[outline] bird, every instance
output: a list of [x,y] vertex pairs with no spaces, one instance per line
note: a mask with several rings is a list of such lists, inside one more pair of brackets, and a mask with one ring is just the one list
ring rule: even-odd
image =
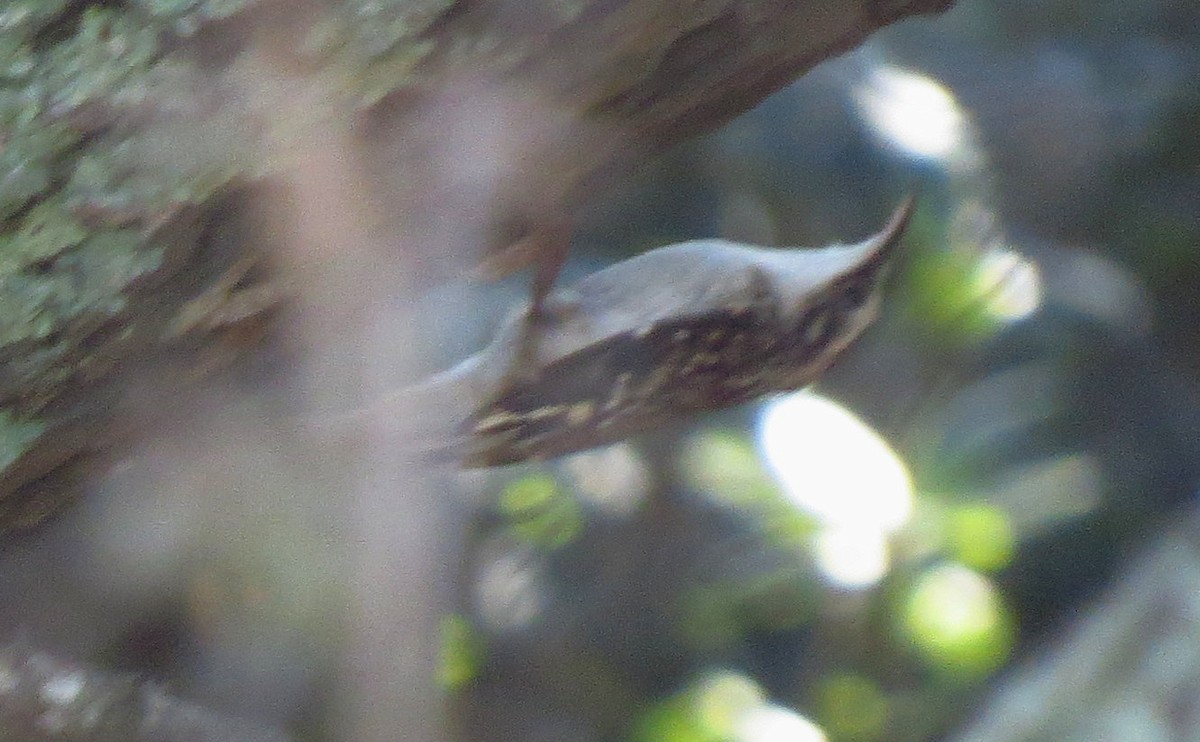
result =
[[[552,458],[604,445],[769,394],[797,389],[814,381],[877,317],[884,282],[913,212],[916,200],[909,196],[878,233],[859,243],[818,248],[773,249],[718,240],[700,240],[663,246],[622,261],[541,295],[538,320],[531,324],[528,308],[513,311],[486,347],[456,365],[339,420],[318,422],[313,431],[345,443],[380,425],[364,425],[364,416],[381,421],[399,443],[396,454],[466,468],[484,468]],[[511,372],[516,362],[529,364],[520,376]]]
[[[800,388],[812,381],[875,320],[885,276],[914,209],[916,200],[910,196],[896,209],[882,231],[860,243],[815,249],[762,248],[718,240],[701,240],[660,247],[597,272],[560,291],[535,293],[536,321],[518,313],[477,358],[467,360],[451,378],[475,376],[473,400],[487,394],[456,430],[462,460],[468,467],[501,465],[536,458],[548,458],[614,441],[770,393]],[[528,364],[522,376],[505,375],[489,384],[486,369],[512,368],[514,363]]]

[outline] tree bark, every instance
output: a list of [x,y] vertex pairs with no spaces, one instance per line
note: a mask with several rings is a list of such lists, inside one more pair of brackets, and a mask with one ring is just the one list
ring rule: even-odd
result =
[[1031,742],[1039,740],[1196,739],[1200,733],[1200,720],[1195,701],[1200,685],[1196,637],[1200,630],[1196,596],[1200,594],[1200,514],[1194,508],[1179,514],[1176,523],[1125,568],[1110,589],[1052,641],[1007,672],[965,728],[950,738],[956,742]]
[[290,742],[291,737],[282,731],[249,721],[224,716],[173,697],[153,685],[130,678],[92,670],[14,645],[0,647],[0,675],[6,680],[0,688],[0,724],[6,739],[19,739],[28,742]]

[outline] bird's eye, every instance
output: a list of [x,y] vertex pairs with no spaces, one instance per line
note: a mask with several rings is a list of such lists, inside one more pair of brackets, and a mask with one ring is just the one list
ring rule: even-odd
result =
[[871,294],[873,285],[870,276],[852,276],[850,279],[838,286],[835,290],[837,303],[842,307],[848,310],[858,309],[866,303]]

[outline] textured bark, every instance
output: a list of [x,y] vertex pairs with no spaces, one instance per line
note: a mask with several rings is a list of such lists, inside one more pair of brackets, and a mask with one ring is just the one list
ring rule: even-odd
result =
[[1196,702],[1200,688],[1198,645],[1200,619],[1200,513],[1192,510],[1128,566],[1105,596],[1083,612],[1055,641],[1009,673],[984,703],[969,726],[951,738],[957,742],[1034,742],[1038,740],[1180,740],[1200,738],[1200,714]]
[[86,668],[17,646],[0,647],[0,726],[4,731],[4,738],[29,742],[290,742],[286,733],[250,721],[226,717],[171,696],[155,686],[130,678]]
[[[250,348],[261,324],[289,293],[271,282],[271,238],[261,232],[264,212],[304,229],[304,187],[352,158],[341,185],[387,207],[349,220],[369,241],[388,234],[400,282],[417,282],[452,274],[481,259],[472,246],[494,251],[547,220],[569,217],[603,178],[689,136],[713,129],[826,58],[852,47],[877,28],[912,14],[945,10],[951,1],[709,0],[701,2],[569,0],[418,0],[323,2],[232,0],[187,3],[18,0],[0,23],[0,489],[0,531],[35,523],[62,505],[95,454],[112,446],[111,409],[126,391],[127,370],[144,359]],[[479,176],[446,176],[445,155],[475,148],[486,176],[486,194],[475,194]],[[503,125],[500,140],[478,137],[479,123]],[[367,271],[378,250],[343,272]]]

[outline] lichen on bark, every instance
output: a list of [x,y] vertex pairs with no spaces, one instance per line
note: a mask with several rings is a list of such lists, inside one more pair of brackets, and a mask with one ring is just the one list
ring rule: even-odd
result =
[[[226,160],[178,146],[166,147],[145,115],[146,106],[165,111],[160,103],[170,90],[187,91],[177,85],[186,69],[169,55],[168,27],[196,8],[182,8],[173,16],[93,4],[39,1],[15,5],[0,15],[0,43],[8,63],[0,69],[0,435],[0,500],[78,456],[76,432],[103,415],[85,394],[106,381],[125,359],[155,344],[162,301],[142,301],[188,261],[198,236],[196,211],[237,175]],[[0,512],[0,531],[12,519],[23,523],[33,518],[9,501]],[[9,499],[29,501],[18,492]]]

